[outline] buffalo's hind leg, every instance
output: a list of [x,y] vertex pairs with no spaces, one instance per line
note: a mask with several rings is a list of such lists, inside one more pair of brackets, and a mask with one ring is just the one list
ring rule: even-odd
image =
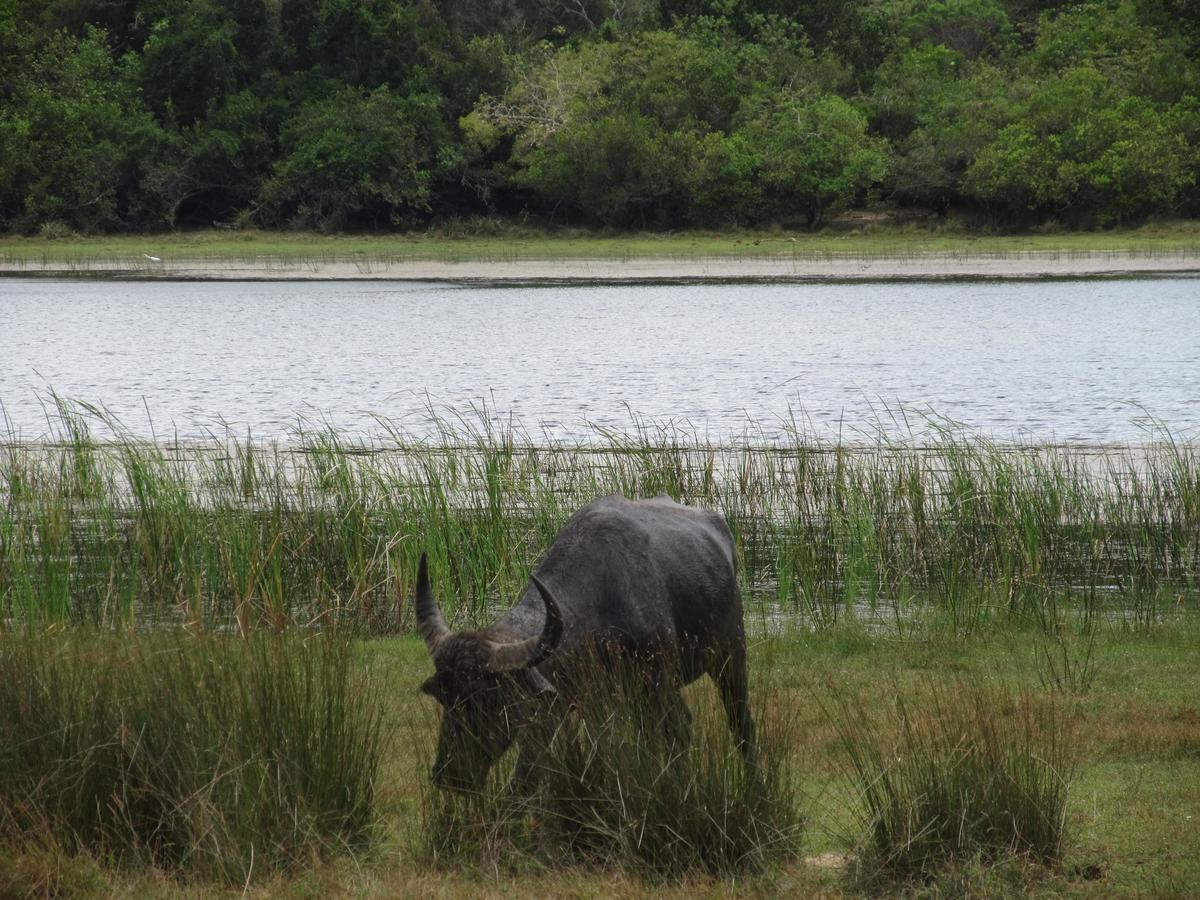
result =
[[709,672],[718,689],[725,711],[729,728],[738,744],[738,748],[747,762],[756,762],[756,750],[755,725],[750,711],[748,691],[748,676],[745,644],[741,644],[718,656]]

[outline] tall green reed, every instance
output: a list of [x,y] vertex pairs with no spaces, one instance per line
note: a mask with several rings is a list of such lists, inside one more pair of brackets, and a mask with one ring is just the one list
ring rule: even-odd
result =
[[[945,428],[925,444],[879,436],[856,444],[828,442],[797,428],[770,443],[759,431],[727,443],[711,443],[686,426],[636,420],[626,432],[595,430],[576,444],[541,440],[487,416],[434,419],[420,440],[384,421],[378,444],[353,443],[331,428],[299,428],[284,442],[264,443],[223,433],[194,446],[138,440],[94,410],[61,402],[59,438],[48,443],[0,445],[0,603],[4,619],[120,623],[183,619],[198,628],[233,625],[243,630],[317,620],[351,622],[382,633],[412,626],[407,603],[422,549],[436,562],[438,593],[456,624],[479,622],[518,595],[538,558],[576,508],[605,493],[660,494],[723,512],[735,537],[745,593],[823,625],[849,615],[885,620],[923,604],[942,610],[961,632],[1003,617],[1054,630],[1065,616],[1118,617],[1135,627],[1151,627],[1164,616],[1196,608],[1200,592],[1200,468],[1195,447],[1172,440],[1104,449],[1015,446]],[[101,442],[88,433],[89,422],[102,424],[115,438]]]

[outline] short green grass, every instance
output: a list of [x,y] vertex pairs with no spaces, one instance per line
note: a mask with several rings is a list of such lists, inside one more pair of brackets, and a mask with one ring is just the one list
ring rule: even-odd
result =
[[94,236],[53,239],[0,236],[0,264],[60,262],[146,265],[145,253],[170,262],[274,260],[289,264],[348,262],[364,264],[412,261],[506,261],[575,259],[620,260],[638,258],[694,259],[701,258],[780,258],[819,259],[829,256],[906,258],[928,254],[975,256],[1019,254],[1029,252],[1183,254],[1200,253],[1200,221],[1184,220],[1121,230],[990,235],[949,227],[881,226],[829,229],[816,233],[781,231],[699,231],[617,234],[504,227],[499,234],[456,234],[444,230],[402,235],[327,235],[311,233],[245,231],[206,231],[143,235]]

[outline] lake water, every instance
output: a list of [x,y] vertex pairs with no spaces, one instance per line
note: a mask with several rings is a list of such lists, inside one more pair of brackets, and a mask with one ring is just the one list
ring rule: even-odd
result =
[[10,432],[30,441],[45,435],[48,392],[103,405],[135,434],[195,438],[225,427],[263,439],[288,436],[301,418],[365,437],[382,435],[378,416],[415,435],[428,431],[428,409],[471,416],[482,407],[538,436],[576,439],[592,434],[591,425],[626,430],[634,415],[653,422],[685,422],[711,439],[741,436],[751,420],[771,438],[791,415],[823,436],[904,432],[929,411],[1002,439],[1102,442],[1145,440],[1147,413],[1186,438],[1200,432],[1200,279],[1163,278],[1026,282],[621,285],[504,287],[402,282],[163,282],[0,279],[0,399]]

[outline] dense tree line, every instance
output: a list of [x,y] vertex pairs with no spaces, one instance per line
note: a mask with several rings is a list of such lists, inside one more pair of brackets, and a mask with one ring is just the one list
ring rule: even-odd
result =
[[500,218],[637,228],[820,223],[834,210],[855,205],[918,209],[1009,227],[1052,221],[1084,228],[1200,212],[1200,12],[1192,0],[1104,0],[1061,4],[1027,0],[864,0],[785,3],[775,0],[0,0],[0,229],[21,232],[156,230],[218,223],[323,229],[388,228]]

